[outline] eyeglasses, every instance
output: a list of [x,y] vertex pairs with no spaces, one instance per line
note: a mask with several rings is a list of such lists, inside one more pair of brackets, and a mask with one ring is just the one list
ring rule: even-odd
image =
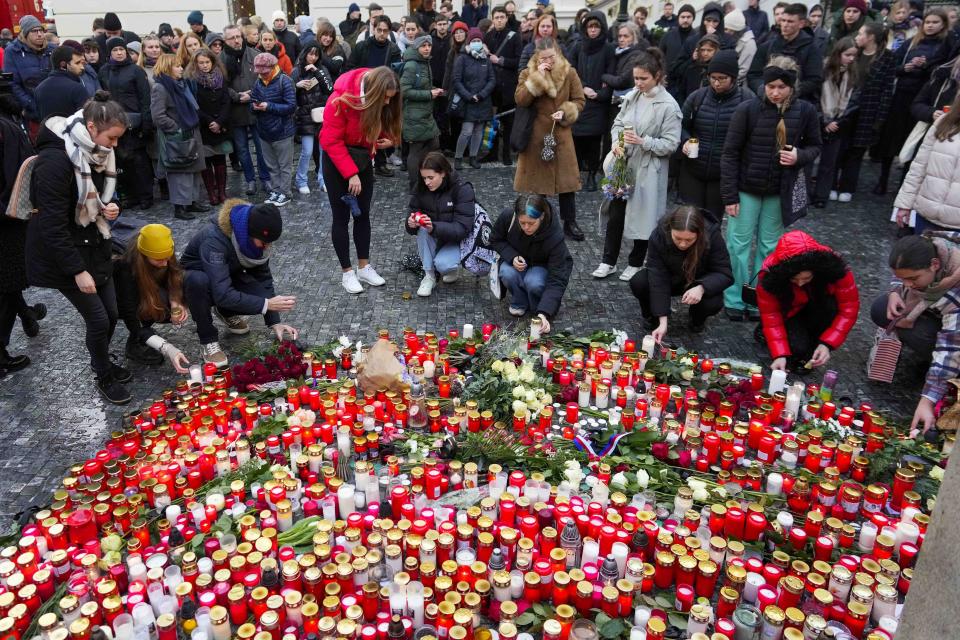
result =
[[40,33],[44,33],[44,29],[41,27],[37,27],[27,32],[30,34]]

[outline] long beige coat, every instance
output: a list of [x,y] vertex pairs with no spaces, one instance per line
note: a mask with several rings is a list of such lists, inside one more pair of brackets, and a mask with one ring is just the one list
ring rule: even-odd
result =
[[[571,128],[585,105],[585,98],[580,80],[575,70],[558,54],[557,62],[548,75],[542,74],[537,68],[539,56],[535,53],[520,75],[515,95],[516,105],[524,107],[533,106],[537,112],[528,146],[519,156],[514,186],[515,191],[548,195],[580,191],[580,176]],[[556,158],[550,162],[544,162],[541,158],[544,136],[550,132],[554,122],[551,115],[557,111],[563,111],[563,119],[558,122],[553,132],[557,141]]]

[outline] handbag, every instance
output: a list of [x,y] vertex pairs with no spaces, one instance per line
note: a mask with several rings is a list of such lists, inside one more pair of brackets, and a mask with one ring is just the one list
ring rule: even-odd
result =
[[541,151],[541,159],[545,162],[552,162],[556,157],[556,153],[557,141],[554,135],[556,124],[556,120],[554,120],[550,133],[546,134],[543,139],[543,147]]
[[869,380],[887,383],[892,382],[901,350],[902,344],[895,331],[895,324],[900,318],[896,318],[885,327],[878,328],[867,361],[867,376]]
[[785,167],[782,174],[780,200],[782,224],[786,228],[806,216],[809,203],[809,198],[807,190],[807,182],[805,168]]
[[510,138],[510,147],[514,152],[521,153],[528,147],[536,115],[535,109],[531,107],[525,107],[517,106],[514,116],[514,120]]
[[756,287],[752,283],[756,281],[759,275],[759,270],[748,283],[742,285],[741,294],[741,298],[745,305],[756,307],[758,306],[758,299]]
[[32,155],[25,160],[19,169],[10,193],[5,213],[7,217],[25,221],[38,211],[33,205],[30,196],[32,175],[38,155]]
[[[960,426],[960,395],[957,400],[943,411],[937,419],[936,424],[937,429],[941,431],[952,431],[956,432]],[[960,393],[960,379],[954,378],[947,381],[952,386],[955,393]]]
[[314,123],[321,124],[323,123],[324,106],[312,108],[310,112],[311,121]]
[[490,246],[490,239],[492,232],[492,222],[487,212],[479,202],[475,202],[474,223],[471,232],[459,243],[460,255],[460,263],[463,268],[476,275],[484,275],[490,270],[491,266],[497,259],[498,255]]
[[186,132],[179,130],[174,133],[166,133],[161,129],[157,129],[157,143],[161,164],[168,169],[181,169],[188,168],[200,158],[200,146],[192,130]]
[[[923,121],[918,121],[911,130],[898,155],[898,159],[901,164],[906,164],[912,161],[928,130],[931,124]],[[934,107],[938,104],[941,96],[948,83],[946,80],[941,86],[933,103]]]
[[466,104],[465,100],[458,94],[456,94],[448,101],[448,114],[461,119],[465,116]]

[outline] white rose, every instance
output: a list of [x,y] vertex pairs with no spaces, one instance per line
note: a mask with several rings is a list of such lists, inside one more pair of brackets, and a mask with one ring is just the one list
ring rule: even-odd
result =
[[540,401],[544,406],[553,404],[553,399],[551,395],[546,393],[542,395],[541,394]]
[[350,338],[344,335],[341,335],[338,340],[340,344],[344,347],[350,347],[352,343],[351,342]]
[[636,473],[638,483],[641,489],[646,489],[649,483],[649,475],[644,469],[639,469]]
[[515,370],[514,372],[506,374],[505,377],[508,382],[513,383],[519,382],[520,380],[519,374]]
[[620,488],[625,489],[628,483],[628,480],[625,473],[621,472],[617,472],[611,479],[611,485],[618,485]]
[[505,361],[503,368],[503,372],[506,374],[517,374],[517,368],[515,364],[511,361]]
[[526,388],[521,385],[517,385],[513,390],[513,397],[517,399],[525,398],[526,393]]
[[292,415],[287,418],[287,426],[290,427],[296,426],[300,426],[300,418],[296,415]]
[[522,400],[514,400],[512,404],[512,408],[514,415],[518,412],[525,412],[527,408],[526,403]]
[[528,390],[525,395],[525,400],[529,403],[534,402],[538,399],[537,398],[536,392],[532,390]]
[[931,468],[929,473],[930,477],[938,481],[942,482],[945,472],[944,468],[937,466]]
[[538,413],[542,409],[542,405],[538,402],[534,401],[535,402],[526,402],[526,406],[530,413]]
[[525,382],[532,382],[535,378],[535,374],[531,368],[524,367],[520,372],[520,379]]
[[492,370],[497,373],[501,373],[504,368],[504,362],[500,360],[495,360],[491,365]]

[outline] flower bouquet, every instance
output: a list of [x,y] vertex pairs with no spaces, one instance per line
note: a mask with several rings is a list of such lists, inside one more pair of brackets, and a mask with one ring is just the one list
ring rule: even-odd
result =
[[279,381],[302,378],[307,373],[307,366],[297,345],[291,341],[284,341],[279,344],[274,352],[251,358],[242,364],[233,366],[233,381],[236,388],[241,391],[253,391],[266,384]]
[[[626,155],[614,156],[611,166],[605,173],[605,177],[601,181],[601,189],[605,199],[610,201],[617,200],[627,201],[633,193],[634,187],[630,182],[631,176]],[[617,144],[622,150],[624,146],[623,132],[620,132]]]

